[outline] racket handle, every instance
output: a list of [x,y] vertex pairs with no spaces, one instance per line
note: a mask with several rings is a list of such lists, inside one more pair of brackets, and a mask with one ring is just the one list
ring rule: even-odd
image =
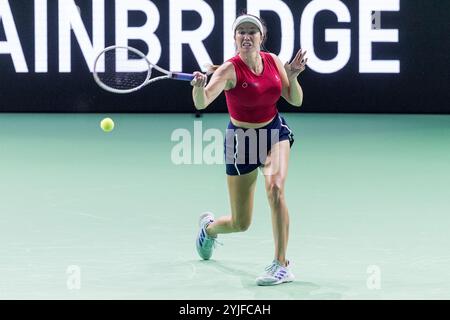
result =
[[192,74],[182,73],[178,73],[174,72],[173,74],[172,72],[171,78],[175,80],[188,81],[192,81],[194,79],[194,75]]

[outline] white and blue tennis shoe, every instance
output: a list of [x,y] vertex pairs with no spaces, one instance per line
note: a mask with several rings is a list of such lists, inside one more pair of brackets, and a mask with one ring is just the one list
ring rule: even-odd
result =
[[287,261],[287,265],[283,266],[278,260],[273,260],[273,262],[265,269],[265,273],[261,276],[256,279],[257,285],[262,286],[269,286],[276,285],[288,282],[292,282],[296,279],[289,268],[289,261]]
[[217,237],[212,237],[207,234],[206,231],[207,226],[211,223],[214,222],[214,218],[213,214],[209,212],[205,212],[200,216],[199,223],[200,229],[196,241],[196,245],[197,251],[201,258],[208,261],[211,257],[217,241]]

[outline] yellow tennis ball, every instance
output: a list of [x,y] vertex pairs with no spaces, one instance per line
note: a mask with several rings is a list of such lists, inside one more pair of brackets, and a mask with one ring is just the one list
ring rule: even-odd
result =
[[101,127],[103,131],[108,132],[112,131],[114,127],[114,123],[112,119],[110,118],[106,118],[101,121],[100,126]]

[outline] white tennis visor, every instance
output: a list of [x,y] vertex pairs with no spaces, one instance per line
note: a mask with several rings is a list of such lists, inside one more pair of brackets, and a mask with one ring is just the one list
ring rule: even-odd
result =
[[254,24],[260,31],[262,35],[264,35],[263,26],[260,20],[257,18],[251,15],[242,15],[237,18],[233,24],[233,32],[235,33],[237,28],[243,23],[247,23],[246,22]]

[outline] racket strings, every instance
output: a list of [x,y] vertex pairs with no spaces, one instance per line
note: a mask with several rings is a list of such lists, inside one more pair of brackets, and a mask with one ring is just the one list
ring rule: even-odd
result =
[[143,60],[141,56],[136,53],[125,48],[115,48],[111,50],[105,51],[99,61],[100,66],[104,61],[104,70],[97,68],[96,72],[99,80],[105,85],[116,90],[130,90],[139,87],[144,84],[151,75],[151,69],[147,63]]

